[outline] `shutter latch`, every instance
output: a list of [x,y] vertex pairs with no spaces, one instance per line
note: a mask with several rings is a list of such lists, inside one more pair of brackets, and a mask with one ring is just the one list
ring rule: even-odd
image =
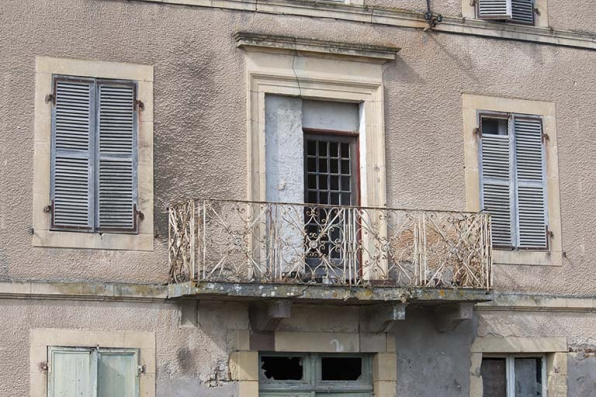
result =
[[476,0],[470,0],[470,6],[475,6],[476,4]]
[[40,370],[45,371],[49,370],[48,369],[48,363],[46,362],[40,362],[38,365]]
[[144,103],[140,100],[136,99],[134,103],[136,108],[142,111],[145,109]]
[[52,204],[48,205],[43,208],[43,212],[45,213],[49,213],[52,212],[52,205],[50,205]]
[[473,134],[476,136],[481,137],[481,135],[480,128],[476,127],[475,129],[474,127]]
[[138,367],[138,373],[141,374],[145,374],[146,372],[146,365],[141,365],[139,366]]
[[49,94],[45,96],[45,103],[47,103],[54,102],[55,98],[55,95],[53,94]]
[[548,134],[544,133],[542,135],[542,139],[543,143],[544,141],[548,141],[550,138]]

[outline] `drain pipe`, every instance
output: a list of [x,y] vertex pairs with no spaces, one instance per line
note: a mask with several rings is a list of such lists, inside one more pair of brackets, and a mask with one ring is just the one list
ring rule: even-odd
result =
[[444,17],[440,14],[435,14],[432,12],[431,5],[431,0],[426,0],[427,4],[427,11],[424,15],[429,27],[425,28],[425,31],[432,29],[439,23],[442,22],[443,18]]

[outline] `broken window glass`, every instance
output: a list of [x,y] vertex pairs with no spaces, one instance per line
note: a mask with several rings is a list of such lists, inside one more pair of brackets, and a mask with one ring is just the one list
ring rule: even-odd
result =
[[303,380],[303,368],[302,357],[271,356],[261,356],[261,368],[266,379],[273,380]]
[[359,380],[362,374],[362,357],[324,357],[321,359],[322,373],[322,381],[355,381]]

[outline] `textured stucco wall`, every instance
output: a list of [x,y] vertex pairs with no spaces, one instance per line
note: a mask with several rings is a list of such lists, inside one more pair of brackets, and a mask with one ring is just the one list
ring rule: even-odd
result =
[[[201,328],[179,328],[176,305],[159,303],[42,301],[0,300],[0,310],[4,319],[11,319],[3,322],[0,328],[0,396],[29,396],[29,330],[35,328],[60,328],[115,331],[120,330],[147,331],[156,333],[156,363],[158,396],[177,396],[170,392],[178,380],[183,385],[200,385],[211,393],[201,395],[233,395],[236,385],[229,382],[228,367],[229,354],[235,343],[236,329],[245,329],[249,326],[246,306],[231,304],[207,304],[202,307]],[[185,390],[183,386],[176,390]],[[219,389],[223,394],[216,394]],[[207,389],[208,385],[216,386]]]
[[481,337],[495,335],[499,335],[503,337],[566,337],[568,345],[571,349],[578,350],[596,348],[596,317],[595,313],[578,312],[574,313],[566,312],[548,312],[544,313],[534,312],[481,312],[479,316],[477,334]]
[[[1,143],[0,204],[0,278],[14,278],[166,282],[167,276],[165,207],[170,200],[187,197],[246,198],[246,108],[244,54],[234,46],[231,33],[239,30],[379,44],[388,43],[403,47],[396,62],[388,63],[384,72],[388,204],[395,207],[465,210],[464,160],[461,93],[470,93],[556,102],[562,203],[563,245],[567,255],[562,268],[497,266],[495,280],[499,289],[590,294],[596,277],[590,266],[596,257],[596,216],[596,183],[586,170],[596,169],[595,144],[585,138],[593,128],[593,102],[585,99],[596,97],[596,82],[587,77],[596,73],[596,52],[549,46],[434,33],[313,18],[268,15],[148,3],[99,0],[15,1],[4,2],[0,19],[4,39],[0,42],[0,135]],[[34,63],[35,55],[140,63],[155,65],[155,216],[157,236],[153,253],[32,248],[29,228],[31,224]]]
[[568,363],[568,371],[569,387],[568,396],[596,397],[596,357],[592,354],[577,353],[579,354],[569,354]]

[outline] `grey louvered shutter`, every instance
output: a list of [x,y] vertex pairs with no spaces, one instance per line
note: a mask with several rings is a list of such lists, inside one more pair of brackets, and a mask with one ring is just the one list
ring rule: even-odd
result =
[[491,214],[492,234],[493,245],[501,247],[512,247],[512,211],[511,200],[512,196],[511,171],[511,147],[509,135],[496,135],[483,133],[481,140],[481,166],[482,204],[483,210]]
[[547,221],[544,148],[542,137],[542,120],[538,118],[525,117],[515,115],[514,120],[516,163],[516,179],[517,195],[516,199],[518,224],[518,247],[523,248],[548,248],[547,231]]
[[477,0],[478,18],[483,19],[511,19],[512,15],[512,0]]
[[137,227],[136,214],[137,188],[137,124],[135,106],[136,86],[131,83],[123,83],[100,81],[98,85],[98,135],[97,140],[98,150],[97,171],[98,175],[97,190],[97,205],[98,227],[100,231],[136,231]]
[[511,20],[520,23],[529,24],[534,25],[534,0],[512,0],[512,16]]
[[52,229],[89,230],[93,229],[93,158],[92,154],[93,140],[93,111],[94,85],[93,80],[54,78],[54,97],[52,131],[51,195],[52,203]]

